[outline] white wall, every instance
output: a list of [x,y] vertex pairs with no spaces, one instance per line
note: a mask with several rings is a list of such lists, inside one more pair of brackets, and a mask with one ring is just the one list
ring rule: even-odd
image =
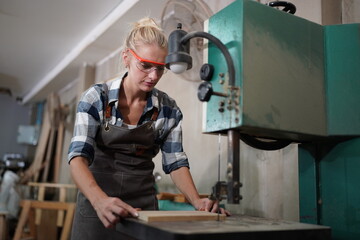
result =
[[360,1],[356,0],[343,0],[342,3],[342,22],[345,23],[360,23]]

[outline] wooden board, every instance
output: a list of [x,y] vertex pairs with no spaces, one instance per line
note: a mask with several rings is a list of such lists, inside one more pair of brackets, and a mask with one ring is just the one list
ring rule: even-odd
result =
[[[215,221],[218,219],[218,215],[217,213],[213,213],[202,211],[139,211],[139,219],[140,219],[147,222],[164,222],[185,221]],[[219,214],[219,219],[219,220],[223,220],[227,217],[226,216],[225,214]]]
[[[162,193],[157,194],[157,199],[160,200],[170,200],[176,202],[185,203],[189,203],[189,202],[185,197],[183,194],[176,194],[164,192],[160,192]],[[209,194],[199,194],[200,198],[208,198],[209,196]]]
[[[174,202],[185,203],[190,203],[185,197],[183,194],[177,194],[174,198],[173,200]],[[209,196],[209,194],[199,194],[199,197],[202,198],[208,198]]]

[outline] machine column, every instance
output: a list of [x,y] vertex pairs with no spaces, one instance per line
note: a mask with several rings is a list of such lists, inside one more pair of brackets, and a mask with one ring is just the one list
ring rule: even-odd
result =
[[242,197],[240,196],[239,192],[240,186],[241,188],[240,177],[240,134],[238,131],[234,130],[228,130],[228,155],[227,178],[227,197],[228,203],[234,204],[238,204]]

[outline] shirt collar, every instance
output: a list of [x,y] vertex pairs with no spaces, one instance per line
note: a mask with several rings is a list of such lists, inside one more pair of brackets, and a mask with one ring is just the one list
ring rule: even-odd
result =
[[[120,79],[120,77],[114,80],[110,83],[110,86],[108,96],[109,100],[109,104],[115,104],[117,105],[119,93],[122,81],[128,74],[127,71]],[[148,93],[146,109],[145,107],[144,112],[147,112],[153,109],[154,107],[158,109],[159,111],[158,91],[155,87],[151,92]]]

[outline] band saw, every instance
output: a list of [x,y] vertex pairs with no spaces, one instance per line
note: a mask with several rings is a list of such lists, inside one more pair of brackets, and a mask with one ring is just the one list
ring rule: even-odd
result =
[[[319,200],[326,201],[319,187],[321,176],[327,176],[320,170],[321,160],[340,145],[349,144],[341,153],[359,157],[360,111],[357,105],[360,101],[360,69],[360,24],[348,24],[323,26],[293,15],[296,8],[289,2],[276,2],[266,5],[250,0],[243,0],[234,2],[213,16],[206,22],[205,31],[188,33],[182,30],[181,25],[169,35],[169,54],[166,59],[167,68],[180,72],[192,67],[191,58],[189,51],[189,40],[198,37],[208,39],[205,62],[200,71],[202,82],[199,87],[198,98],[204,102],[203,133],[226,135],[228,140],[228,163],[226,171],[227,181],[215,183],[212,197],[219,200],[226,199],[228,203],[239,204],[242,197],[240,193],[240,140],[255,148],[266,150],[280,149],[291,143],[299,143],[299,165],[302,170],[302,164],[310,164],[313,174],[309,177],[307,173],[300,172],[300,184],[310,181],[313,188],[305,190],[300,185],[300,218],[304,223],[275,220],[236,215],[219,222],[212,221],[147,223],[137,219],[126,219],[116,226],[116,229],[136,239],[198,239],[203,236],[209,239],[231,239],[242,237],[253,239],[276,237],[280,239],[331,239],[331,232],[343,236],[336,223],[323,221],[326,210]],[[305,213],[313,216],[312,222],[301,219]],[[282,11],[271,7],[279,4],[284,7]],[[344,223],[346,230],[349,220],[345,218]],[[353,230],[356,236],[360,236],[359,230]],[[354,199],[360,200],[359,192]],[[309,214],[311,208],[317,210]],[[310,200],[311,204],[302,205]]]

